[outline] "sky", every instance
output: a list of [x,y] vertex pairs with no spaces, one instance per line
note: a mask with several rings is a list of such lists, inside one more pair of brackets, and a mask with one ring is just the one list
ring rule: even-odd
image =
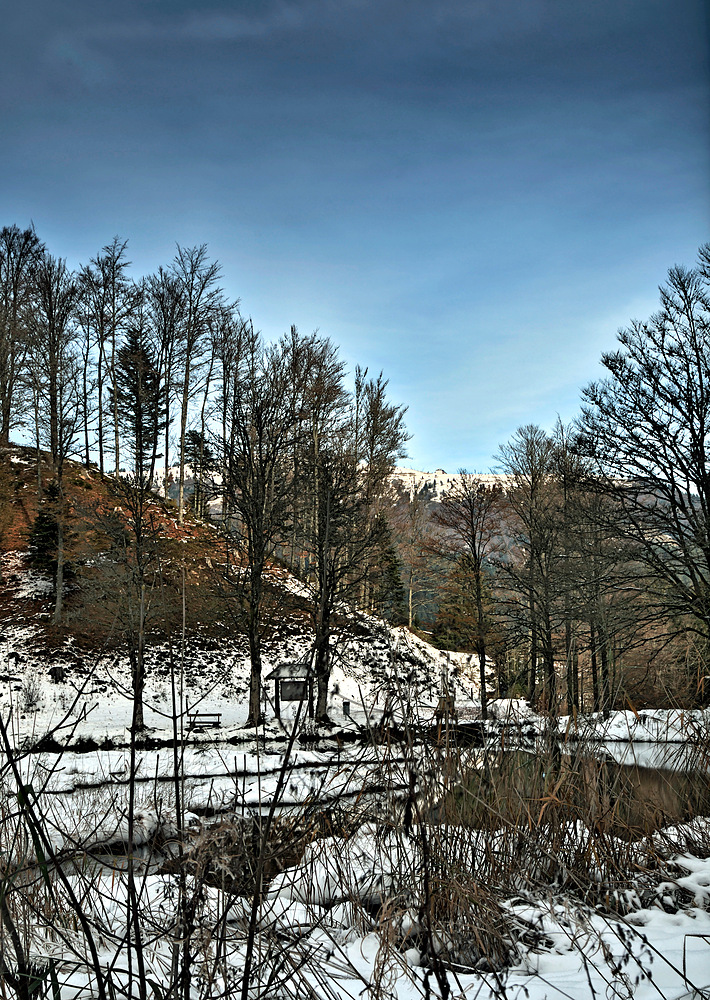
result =
[[710,239],[710,39],[706,0],[203,0],[25,0],[4,10],[0,51],[0,225],[34,225],[50,251],[78,267],[116,235],[127,239],[136,277],[170,263],[177,246],[205,244],[222,266],[224,288],[267,338],[277,338],[292,325],[330,337],[349,364],[385,372],[392,401],[408,406],[408,467],[487,472],[498,449],[524,423],[550,427],[577,415],[582,387],[603,374],[598,359],[615,345],[617,329],[656,310],[659,286],[674,263],[693,265],[699,245]]

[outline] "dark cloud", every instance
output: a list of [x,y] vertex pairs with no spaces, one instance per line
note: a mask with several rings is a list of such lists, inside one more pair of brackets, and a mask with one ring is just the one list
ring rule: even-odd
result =
[[490,80],[530,86],[561,83],[575,88],[594,80],[598,86],[657,86],[661,80],[690,81],[708,72],[701,0],[691,0],[680,7],[665,0],[602,0],[589,5],[559,0],[417,0],[282,0],[265,2],[217,4],[122,2],[110,5],[91,2],[29,4],[10,13],[5,34],[5,75],[35,91],[75,72],[78,83],[93,85],[106,77],[129,82],[135,71],[142,80],[155,75],[179,88],[183,73],[198,68],[210,79],[239,80],[251,72],[263,75],[264,81],[290,79],[293,86],[390,86],[448,90]]
[[[5,222],[35,222],[54,250],[84,260],[117,231],[131,238],[142,266],[151,267],[171,256],[175,242],[210,242],[256,319],[279,333],[291,322],[322,327],[363,362],[386,367],[404,395],[426,393],[427,378],[438,378],[455,412],[426,420],[456,423],[459,438],[470,432],[466,374],[483,363],[493,380],[498,341],[508,345],[500,365],[508,373],[490,388],[512,411],[536,374],[535,392],[557,413],[550,382],[559,366],[568,397],[608,323],[610,339],[632,305],[650,309],[666,266],[689,261],[710,223],[710,85],[704,0],[282,0],[247,0],[199,3],[176,0],[27,0],[4,11],[0,50],[3,141],[0,145],[0,202]],[[461,454],[433,459],[433,464],[486,464]]]

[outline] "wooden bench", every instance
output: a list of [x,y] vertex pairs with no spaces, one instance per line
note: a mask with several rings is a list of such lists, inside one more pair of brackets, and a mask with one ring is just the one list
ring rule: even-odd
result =
[[219,727],[221,726],[221,713],[213,713],[187,712],[188,722],[188,731]]

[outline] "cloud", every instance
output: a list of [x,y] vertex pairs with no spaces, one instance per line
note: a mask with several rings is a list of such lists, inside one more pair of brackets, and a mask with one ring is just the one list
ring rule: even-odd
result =
[[143,5],[135,17],[126,12],[120,19],[112,14],[101,20],[90,18],[86,24],[76,23],[75,30],[84,41],[135,41],[139,43],[181,41],[221,43],[249,38],[265,38],[277,34],[286,34],[301,28],[310,21],[316,21],[329,11],[335,13],[360,4],[358,0],[340,0],[337,8],[328,0],[273,0],[273,2],[241,3],[239,10],[222,9],[217,6],[187,4],[183,10],[175,10],[166,18],[158,9],[152,17]]
[[266,12],[253,13],[216,11],[197,12],[190,15],[177,27],[175,33],[177,37],[203,42],[218,42],[233,41],[245,38],[267,37],[275,33],[289,32],[302,26],[314,4],[297,4],[282,2],[276,4]]
[[53,47],[53,55],[56,60],[68,67],[78,76],[83,84],[89,88],[102,85],[110,78],[107,63],[99,57],[91,47],[84,44],[79,40],[66,37],[58,37]]

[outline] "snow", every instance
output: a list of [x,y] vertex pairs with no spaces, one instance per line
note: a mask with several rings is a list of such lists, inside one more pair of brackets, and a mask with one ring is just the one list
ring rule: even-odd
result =
[[[412,496],[425,490],[433,500],[439,500],[449,492],[460,476],[459,472],[447,474],[444,470],[438,469],[433,473],[409,469],[402,467],[395,467],[391,477],[392,481],[397,483]],[[509,480],[507,476],[490,474],[474,474],[476,480],[482,482],[489,487],[503,485]]]
[[315,904],[319,906],[353,899],[381,904],[389,895],[395,894],[407,877],[407,873],[420,861],[414,843],[393,830],[378,838],[377,829],[368,823],[346,841],[332,838],[308,846],[296,874],[290,871],[275,877],[270,886],[269,895],[310,905]]
[[687,742],[690,732],[697,736],[710,734],[710,710],[692,710],[672,709],[668,710],[613,711],[606,717],[601,713],[594,713],[583,717],[570,727],[569,718],[560,719],[560,730],[570,732],[581,737],[607,741],[683,743]]
[[[515,887],[501,898],[501,912],[513,949],[508,967],[477,969],[472,961],[445,962],[452,997],[597,1000],[601,997],[674,998],[710,984],[710,859],[688,849],[688,844],[710,843],[710,818],[658,832],[653,841],[653,858],[663,857],[652,893],[647,884],[625,890],[624,904],[611,911],[595,908],[550,886],[549,893],[533,895]],[[254,989],[263,989],[279,963],[292,972],[277,979],[284,997],[382,995],[420,999],[442,996],[441,986],[425,953],[426,918],[411,888],[419,883],[426,863],[417,826],[406,833],[399,824],[364,822],[347,837],[329,836],[307,844],[300,862],[271,878],[263,901],[255,903],[258,959],[252,970]],[[99,751],[89,754],[63,753],[53,768],[51,755],[32,755],[22,760],[23,779],[51,804],[44,809],[55,848],[96,847],[128,837],[126,777],[130,762],[126,751]],[[196,932],[205,936],[205,952],[196,954],[194,996],[218,995],[230,984],[238,992],[253,901],[201,883],[189,873],[186,891],[195,904]],[[187,806],[208,803],[219,782],[225,780],[223,805],[266,806],[275,792],[283,754],[254,746],[230,760],[222,747],[185,747],[181,750]],[[129,906],[126,860],[105,858],[90,873],[71,875],[71,882],[102,942],[100,956],[103,967],[113,966],[116,985],[127,983],[125,931]],[[319,750],[295,749],[285,800],[303,802],[315,793],[340,799],[349,787],[360,787],[382,762],[378,747],[346,749],[335,761]],[[178,883],[175,875],[144,867],[134,852],[142,927],[150,942],[144,956],[148,976],[166,983],[171,969],[170,934],[178,934]],[[133,823],[135,845],[149,842],[160,828],[164,838],[175,835],[171,798],[150,782],[139,788]],[[75,997],[91,980],[84,961],[75,962],[43,926],[34,927],[32,953],[39,963],[54,955],[64,998]],[[471,831],[461,869],[482,878],[489,856],[506,832]],[[138,753],[137,772],[144,777],[168,778],[172,769],[171,751]],[[457,954],[461,946],[454,924],[430,935],[434,955]],[[215,958],[209,944],[217,927],[223,928],[223,976],[205,985]],[[639,870],[650,871],[642,842],[635,851]],[[72,946],[80,955],[86,949],[81,935],[75,931]],[[188,823],[198,837],[202,821],[188,814]],[[397,757],[387,763],[396,771]]]
[[[127,742],[132,718],[130,667],[127,656],[115,654],[97,659],[69,646],[52,651],[51,667],[65,669],[66,680],[52,682],[37,626],[20,624],[6,628],[0,644],[0,673],[10,680],[0,681],[0,708],[9,713],[9,732],[17,746],[51,732],[65,745],[83,738],[118,744]],[[399,628],[383,633],[379,622],[379,632],[369,638],[341,640],[331,678],[328,714],[345,730],[376,724],[385,712],[401,720],[412,700],[433,719],[443,673],[451,689],[460,692],[460,706],[475,711],[477,686],[475,666],[467,654],[446,654]],[[187,726],[186,711],[221,714],[220,730],[191,732],[191,742],[247,740],[254,735],[243,730],[247,718],[249,663],[243,640],[238,638],[212,652],[187,649],[182,724]],[[145,723],[154,739],[172,739],[171,681],[164,668],[170,657],[167,647],[157,645],[148,650],[148,676],[144,700]],[[306,636],[264,650],[263,676],[282,663],[305,660],[310,650]],[[264,708],[267,721],[260,735],[285,738],[289,731],[295,705],[283,704],[281,723],[274,715],[273,688],[267,685]],[[26,573],[19,588],[29,592],[32,576]],[[344,715],[344,702],[349,702],[350,716]]]
[[37,598],[46,598],[52,594],[53,587],[51,579],[47,575],[31,569],[25,565],[26,561],[24,554],[17,551],[10,551],[0,556],[0,574],[4,577],[16,578],[15,599],[19,601]]
[[[40,631],[31,618],[20,618],[21,601],[48,599],[44,581],[12,553],[3,558],[4,586],[13,586],[19,614],[0,640],[0,706],[21,782],[43,820],[48,842],[61,859],[66,883],[55,882],[53,927],[44,921],[53,906],[37,905],[26,925],[29,953],[39,969],[53,958],[62,1000],[97,995],[82,928],[71,918],[74,892],[95,936],[100,964],[118,994],[129,985],[130,865],[137,889],[147,979],[161,988],[172,979],[173,941],[180,938],[181,891],[192,909],[192,997],[239,996],[252,915],[256,929],[249,996],[321,998],[386,997],[408,1000],[441,997],[444,976],[452,998],[526,1000],[681,997],[710,987],[710,818],[697,817],[631,845],[608,838],[607,848],[634,866],[622,888],[610,887],[605,907],[553,885],[531,891],[532,871],[521,872],[495,888],[497,932],[509,951],[506,963],[486,963],[475,948],[488,929],[491,862],[509,848],[506,829],[466,830],[443,895],[476,890],[464,930],[453,922],[430,926],[423,885],[435,878],[424,836],[444,845],[452,830],[432,819],[424,826],[402,823],[403,797],[420,794],[420,778],[432,763],[419,748],[362,744],[295,746],[284,771],[284,746],[294,721],[294,705],[285,705],[280,723],[268,702],[266,726],[246,732],[248,659],[242,640],[187,651],[183,709],[222,713],[220,729],[185,734],[176,752],[171,746],[128,748],[131,717],[130,670],[126,657],[115,652],[93,663],[69,642],[52,653],[51,665],[66,669],[65,680],[51,681]],[[461,717],[477,717],[477,658],[437,650],[405,629],[388,629],[375,619],[358,616],[361,638],[342,638],[332,676],[329,711],[336,722],[335,735],[359,732],[387,717],[402,724],[413,714],[430,724],[441,691],[453,691]],[[271,813],[276,832],[293,817],[308,816],[313,802],[326,812],[338,807],[352,829],[304,834],[299,861],[265,876],[265,894],[260,900],[200,877],[199,858],[208,859],[221,825]],[[704,759],[686,753],[689,733],[707,748],[710,713],[659,710],[559,719],[559,733],[624,762],[681,770]],[[5,815],[0,829],[2,866],[17,865],[6,885],[15,895],[27,871],[39,901],[43,889],[36,843],[23,827],[16,782],[4,765]],[[158,668],[168,658],[165,648],[153,648],[146,692],[146,721],[155,742],[172,740],[170,681]],[[551,726],[522,700],[492,699],[488,731],[542,734]],[[308,639],[297,635],[265,649],[264,672],[308,655]],[[172,844],[181,821],[187,831],[189,858],[180,888]],[[591,898],[603,890],[604,866],[590,854],[586,868]],[[28,752],[31,744],[52,733],[63,752]],[[176,815],[174,791],[176,755],[184,819]],[[585,828],[558,830],[559,834],[593,845]],[[286,578],[283,585],[304,596],[303,585]],[[99,745],[85,753],[76,748],[82,739]],[[434,803],[421,802],[420,819]],[[13,949],[4,948],[11,969]],[[130,812],[131,770],[135,778]]]

